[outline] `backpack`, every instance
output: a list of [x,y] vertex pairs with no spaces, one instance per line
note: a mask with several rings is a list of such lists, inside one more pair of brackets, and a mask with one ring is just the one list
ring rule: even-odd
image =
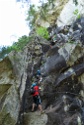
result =
[[30,92],[30,94],[34,94],[35,92],[34,87],[31,87]]

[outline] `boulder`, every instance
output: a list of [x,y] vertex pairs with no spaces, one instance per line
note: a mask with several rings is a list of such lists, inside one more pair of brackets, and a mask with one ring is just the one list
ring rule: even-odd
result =
[[11,86],[8,91],[5,92],[4,95],[1,100],[0,113],[0,125],[15,125],[17,123],[19,112],[20,106],[20,102],[18,93],[15,87],[16,86]]
[[67,69],[69,70],[61,74],[60,75],[55,82],[56,86],[59,86],[62,81],[68,79],[70,77],[77,77],[83,74],[84,72],[84,63],[80,64],[76,66],[72,67],[74,68]]
[[54,72],[59,72],[68,67],[69,66],[73,66],[76,61],[77,63],[77,60],[83,56],[84,52],[82,51],[84,51],[80,44],[76,44],[72,43],[74,44],[68,43],[66,43],[62,48],[58,49],[59,50],[55,53],[53,54],[55,55],[51,55],[49,56],[48,54],[48,58],[47,58],[45,63],[43,67],[41,69],[43,75],[46,75],[50,73],[51,72],[56,71]]

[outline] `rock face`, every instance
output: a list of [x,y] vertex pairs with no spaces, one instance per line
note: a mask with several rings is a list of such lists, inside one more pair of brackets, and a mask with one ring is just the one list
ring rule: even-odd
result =
[[59,27],[67,25],[71,25],[76,19],[80,18],[80,16],[84,16],[84,1],[82,0],[77,0],[77,2],[74,0],[54,0],[50,3],[52,4],[43,4],[42,8],[40,8],[38,13],[36,14],[35,19],[35,26],[42,26],[47,28],[51,26],[56,24]]
[[50,2],[50,4],[46,3],[47,4],[43,4],[43,6],[39,9],[39,13],[38,11],[35,21],[35,25],[38,26],[42,26],[47,28],[48,27],[54,24],[55,24],[55,22],[57,19],[64,6],[67,2],[69,0],[60,1],[62,0],[52,0],[54,1]]
[[[53,26],[55,27],[50,27],[50,33],[54,33],[48,41],[34,34],[34,35],[29,43],[24,48],[24,49],[18,52],[12,52],[5,58],[0,63],[0,118],[0,125],[37,125],[35,124],[44,125],[83,125],[84,123],[84,43],[83,38],[84,32],[84,19],[82,16],[82,18],[78,20],[72,24],[68,26],[59,28],[60,27]],[[36,76],[36,72],[39,68],[41,71],[42,77],[42,81],[39,86],[42,88],[41,94],[42,102],[43,109],[45,110],[45,114],[39,115],[39,111],[35,108],[36,111],[32,113],[31,112],[32,97],[29,93],[30,86],[32,82],[38,81]],[[54,45],[51,44],[51,40],[53,36],[53,35],[57,35]]]
[[1,68],[0,73],[0,125],[15,125],[17,122],[19,113],[20,101],[19,97],[18,92],[15,85],[16,81],[15,83],[15,78],[13,72],[12,65],[9,59],[7,58],[4,59],[4,60],[0,62],[0,70]]
[[[58,27],[65,25],[69,25],[79,17],[79,15],[84,15],[84,8],[83,10],[84,6],[84,1],[82,0],[77,0],[78,4],[76,5],[75,6],[75,1],[73,5],[73,0],[69,0],[67,4],[66,4],[61,12],[59,17],[58,18],[56,24],[57,22]],[[77,13],[74,12],[78,11],[77,12]]]
[[[81,58],[82,57],[84,53],[82,55],[83,50],[81,46],[79,45],[67,43],[68,44],[63,45],[65,46],[61,48],[55,53],[53,54],[55,55],[51,55],[49,56],[48,54],[49,58],[47,58],[46,62],[43,68],[42,69],[42,73],[45,75],[49,73],[54,71],[58,72],[70,66],[74,65],[74,63],[79,59],[77,58]],[[77,54],[78,56],[79,57],[76,56]]]
[[46,124],[48,120],[48,118],[46,114],[41,114],[43,115],[38,114],[38,112],[34,112],[36,113],[28,113],[24,114],[24,124],[27,125],[33,125],[31,124],[38,125],[36,124],[42,125],[46,125]]

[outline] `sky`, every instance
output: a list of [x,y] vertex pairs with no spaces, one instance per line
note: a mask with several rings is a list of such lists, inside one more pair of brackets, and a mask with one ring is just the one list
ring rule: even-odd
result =
[[[26,21],[25,22],[26,17],[25,13],[27,9],[26,5],[25,4],[25,8],[22,9],[21,7],[21,3],[17,2],[19,3],[16,3],[16,0],[0,0],[0,46],[8,46],[12,45],[13,42],[17,42],[18,38],[24,35],[28,35],[30,31]],[[38,4],[38,1],[40,0],[32,0],[33,3]]]

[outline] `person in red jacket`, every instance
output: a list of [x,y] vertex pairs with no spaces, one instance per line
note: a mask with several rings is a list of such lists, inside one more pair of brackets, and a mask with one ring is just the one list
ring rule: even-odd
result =
[[34,93],[32,94],[33,98],[32,111],[33,112],[36,105],[37,105],[37,106],[42,114],[43,112],[41,101],[39,90],[39,86],[35,83],[33,83],[31,87],[32,89],[33,87]]

